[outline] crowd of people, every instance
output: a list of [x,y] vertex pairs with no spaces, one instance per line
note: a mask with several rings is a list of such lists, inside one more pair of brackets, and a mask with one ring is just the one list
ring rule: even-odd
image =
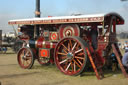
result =
[[0,53],[6,53],[7,51],[7,47],[0,47]]
[[124,66],[126,70],[127,73],[128,71],[128,41],[125,41],[124,47],[125,51],[125,52],[122,59],[122,63]]

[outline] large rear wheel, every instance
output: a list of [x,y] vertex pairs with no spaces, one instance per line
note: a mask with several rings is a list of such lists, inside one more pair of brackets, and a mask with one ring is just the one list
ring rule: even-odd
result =
[[27,47],[24,47],[20,49],[18,53],[17,60],[18,60],[18,64],[19,64],[21,68],[28,69],[29,69],[33,66],[34,62],[34,57],[33,53],[31,49]]
[[57,44],[55,51],[55,62],[60,71],[67,75],[77,75],[81,73],[84,69],[86,64],[87,58],[87,54],[85,49],[86,45],[85,44],[87,43],[80,38],[78,37],[67,37],[63,39]]

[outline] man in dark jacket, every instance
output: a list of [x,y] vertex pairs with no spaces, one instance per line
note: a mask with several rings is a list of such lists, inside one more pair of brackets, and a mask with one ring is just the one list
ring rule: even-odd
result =
[[91,36],[92,40],[91,43],[92,41],[92,46],[94,50],[96,50],[98,45],[98,41],[97,38],[98,36],[97,25],[92,25],[91,32]]

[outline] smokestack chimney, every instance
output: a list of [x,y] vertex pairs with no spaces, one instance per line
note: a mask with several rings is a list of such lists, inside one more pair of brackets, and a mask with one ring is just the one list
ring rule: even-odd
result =
[[36,8],[35,13],[35,17],[40,17],[40,13],[41,15],[40,10],[40,0],[36,0]]

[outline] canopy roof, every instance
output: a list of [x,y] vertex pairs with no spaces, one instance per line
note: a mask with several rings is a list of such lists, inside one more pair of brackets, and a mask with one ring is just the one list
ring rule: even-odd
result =
[[124,20],[119,14],[115,13],[110,13],[106,14],[95,14],[87,15],[73,16],[66,16],[52,17],[37,18],[24,19],[12,20],[11,20],[7,23],[11,25],[16,24],[21,24],[22,26],[22,24],[26,25],[31,24],[57,24],[72,23],[81,23],[96,22],[103,22],[106,18],[107,17],[116,16],[117,22],[118,20],[117,24],[123,24],[124,22]]

